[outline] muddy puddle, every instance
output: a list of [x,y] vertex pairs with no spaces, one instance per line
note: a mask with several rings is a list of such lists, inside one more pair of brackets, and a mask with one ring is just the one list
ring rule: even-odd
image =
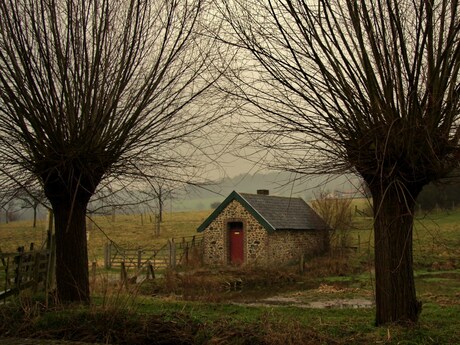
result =
[[[363,292],[358,289],[354,289],[342,288],[325,284],[321,284],[317,289],[311,290],[316,297],[314,300],[307,300],[312,298],[308,297],[308,292],[305,293],[299,292],[292,294],[277,295],[250,301],[241,304],[247,305],[272,307],[275,306],[293,306],[301,308],[320,309],[343,309],[348,308],[352,309],[365,308],[370,308],[374,306],[374,302],[371,295],[365,297],[361,296]],[[353,292],[358,295],[356,297],[340,296],[340,294]]]
[[242,303],[238,303],[239,305],[271,307],[276,306],[293,306],[301,308],[312,309],[343,309],[348,308],[353,309],[366,308],[370,308],[374,306],[374,302],[370,300],[362,298],[342,299],[318,300],[320,301],[304,302],[300,301],[293,297],[289,297],[275,296],[254,302]]

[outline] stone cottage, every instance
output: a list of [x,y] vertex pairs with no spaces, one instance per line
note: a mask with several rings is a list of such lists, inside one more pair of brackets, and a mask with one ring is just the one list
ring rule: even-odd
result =
[[284,264],[298,260],[302,254],[311,256],[320,253],[324,250],[324,240],[328,227],[319,215],[301,198],[270,196],[268,190],[258,190],[256,194],[240,193],[233,191],[196,230],[204,233],[204,263],[214,265],[239,264],[250,264],[264,266]]

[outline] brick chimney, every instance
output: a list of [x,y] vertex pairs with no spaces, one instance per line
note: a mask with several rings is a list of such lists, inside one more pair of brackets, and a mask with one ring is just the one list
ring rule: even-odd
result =
[[257,189],[257,194],[260,195],[269,195],[269,190],[267,189],[259,189],[258,191]]

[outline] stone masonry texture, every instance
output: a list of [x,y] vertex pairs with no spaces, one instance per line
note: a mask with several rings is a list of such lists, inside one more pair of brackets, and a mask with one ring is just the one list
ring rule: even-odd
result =
[[243,224],[244,244],[244,265],[267,266],[286,264],[291,262],[298,261],[301,255],[312,256],[322,251],[322,244],[320,232],[312,230],[279,230],[269,233],[237,200],[233,200],[222,211],[208,226],[204,232],[204,260],[205,264],[216,266],[226,265],[230,262],[228,222],[240,222]]

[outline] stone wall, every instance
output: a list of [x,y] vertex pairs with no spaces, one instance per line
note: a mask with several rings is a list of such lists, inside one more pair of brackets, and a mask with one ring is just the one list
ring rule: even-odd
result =
[[267,260],[266,252],[268,241],[266,230],[258,222],[238,201],[233,200],[214,220],[204,231],[204,263],[214,265],[225,265],[229,263],[229,245],[227,225],[230,222],[243,222],[244,244],[244,260],[245,264],[265,264]]
[[303,231],[281,230],[270,233],[237,201],[233,200],[214,220],[204,231],[204,260],[205,264],[214,265],[226,265],[230,262],[228,226],[229,222],[243,222],[244,244],[244,264],[249,265],[257,265],[264,266],[276,264],[284,264],[296,260],[300,258],[301,253],[314,255],[322,250],[322,243],[320,235],[313,231]]
[[314,231],[278,230],[270,234],[268,250],[269,254],[269,263],[274,264],[287,263],[297,261],[300,259],[300,255],[303,254],[307,256],[313,256],[323,252],[323,243],[321,234]]

